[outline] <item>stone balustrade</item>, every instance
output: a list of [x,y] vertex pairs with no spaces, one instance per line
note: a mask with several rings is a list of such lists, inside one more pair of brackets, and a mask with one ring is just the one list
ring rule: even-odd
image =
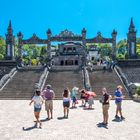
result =
[[13,68],[10,72],[9,74],[5,74],[0,81],[0,89],[1,91],[3,87],[6,83],[8,81],[12,78],[17,71],[16,68]]

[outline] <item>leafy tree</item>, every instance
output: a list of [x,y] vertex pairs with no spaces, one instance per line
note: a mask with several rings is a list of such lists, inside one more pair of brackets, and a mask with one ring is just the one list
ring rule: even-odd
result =
[[6,53],[6,47],[4,38],[0,37],[0,60],[4,59],[4,57]]
[[40,62],[43,64],[47,63],[45,62],[49,60],[48,59],[47,56],[48,58],[47,51],[47,47],[46,46],[42,46],[40,54]]

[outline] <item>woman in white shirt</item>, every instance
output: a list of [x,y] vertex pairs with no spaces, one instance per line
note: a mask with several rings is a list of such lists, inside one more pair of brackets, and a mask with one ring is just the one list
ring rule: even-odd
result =
[[69,111],[70,103],[70,93],[68,89],[65,89],[63,93],[63,100],[64,114],[64,118],[68,118]]
[[39,128],[41,128],[42,124],[40,120],[39,121],[40,116],[40,112],[42,107],[43,101],[43,99],[40,95],[40,90],[36,90],[35,94],[32,99],[30,103],[29,104],[30,106],[33,102],[34,104],[34,115],[36,119],[36,125],[35,123],[36,128],[38,123],[39,123]]

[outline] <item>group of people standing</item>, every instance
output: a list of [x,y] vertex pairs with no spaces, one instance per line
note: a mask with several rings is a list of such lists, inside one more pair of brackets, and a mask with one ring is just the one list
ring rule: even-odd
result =
[[[33,102],[34,104],[34,115],[36,119],[35,124],[36,128],[37,127],[39,123],[39,128],[42,128],[42,124],[39,118],[40,118],[40,112],[42,108],[42,105],[45,99],[45,109],[47,112],[47,120],[53,119],[53,99],[55,98],[55,94],[51,87],[51,85],[47,85],[43,91],[37,90],[36,89],[35,94],[32,98],[30,103],[29,104],[30,106]],[[76,108],[76,104],[78,104],[77,95],[80,91],[81,95],[80,98],[82,101],[82,106],[88,108],[88,109],[92,109],[92,105],[94,104],[94,98],[96,95],[95,93],[90,91],[86,91],[85,89],[79,90],[79,88],[75,87],[74,86],[71,92],[70,92],[68,88],[64,89],[63,93],[62,94],[63,102],[64,114],[64,118],[68,118],[69,114],[69,110],[71,102],[72,100],[72,104],[71,108]],[[110,104],[109,102],[112,98],[108,93],[105,87],[102,90],[102,97],[100,101],[102,103],[103,115],[103,120],[102,124],[105,125],[109,124],[108,123],[108,119],[109,117],[108,112]],[[122,120],[125,119],[122,114],[121,102],[122,102],[123,97],[122,90],[122,86],[119,85],[116,90],[114,96],[115,98],[115,102],[117,106],[116,109],[116,113],[115,118],[117,119],[121,118]],[[88,107],[86,107],[86,105],[88,102]],[[117,115],[120,114],[120,117]]]
[[[107,88],[102,88],[102,93],[103,95],[101,100],[99,101],[102,103],[103,115],[103,120],[102,124],[105,125],[109,124],[108,123],[109,114],[108,112],[110,104],[110,99],[112,99],[112,96],[108,94],[107,90],[105,89]],[[120,119],[123,120],[125,119],[122,114],[122,100],[124,97],[122,93],[122,86],[120,85],[118,85],[116,90],[114,94],[115,103],[116,105],[116,112],[115,119],[120,120]]]

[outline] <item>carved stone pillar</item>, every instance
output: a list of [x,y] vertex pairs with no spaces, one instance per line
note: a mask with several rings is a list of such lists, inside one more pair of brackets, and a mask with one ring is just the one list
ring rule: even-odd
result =
[[47,49],[48,56],[49,62],[50,65],[51,63],[51,58],[52,60],[51,51],[51,39],[52,33],[50,29],[48,29],[47,34],[48,41],[47,46],[48,44]]
[[6,59],[9,60],[14,60],[15,58],[15,49],[14,44],[15,46],[15,39],[14,41],[15,37],[13,35],[13,31],[11,22],[10,20],[9,25],[7,30],[7,34],[5,34],[6,36]]
[[112,53],[112,59],[115,60],[116,60],[116,41],[117,31],[113,30],[112,35],[112,50],[113,48]]
[[82,43],[84,48],[82,49],[84,49],[84,53],[82,59],[83,64],[81,65],[86,65],[87,53],[86,40],[86,29],[84,27],[82,30]]
[[135,28],[132,17],[131,20],[129,28],[129,32],[127,34],[127,44],[128,58],[133,59],[133,58],[137,58],[136,49],[136,32]]
[[21,58],[22,56],[22,40],[23,36],[21,32],[20,32],[17,34],[18,38],[18,57]]

